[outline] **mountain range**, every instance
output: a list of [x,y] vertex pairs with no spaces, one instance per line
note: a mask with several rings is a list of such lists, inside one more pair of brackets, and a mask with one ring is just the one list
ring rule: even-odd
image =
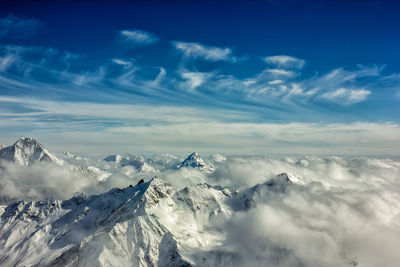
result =
[[[346,159],[338,157],[322,158],[308,156],[300,158],[275,158],[251,156],[224,156],[216,154],[204,159],[196,152],[183,156],[160,154],[148,156],[132,154],[121,155],[115,154],[96,159],[81,157],[68,152],[60,154],[50,153],[37,141],[31,138],[20,138],[14,144],[0,149],[0,266],[280,266],[312,267],[323,266],[397,266],[400,217],[398,186],[400,167],[399,161],[387,159]],[[377,246],[384,243],[388,246]]]

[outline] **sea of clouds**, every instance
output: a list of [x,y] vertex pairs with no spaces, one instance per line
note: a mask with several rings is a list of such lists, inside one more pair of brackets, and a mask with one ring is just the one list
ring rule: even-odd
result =
[[281,172],[289,172],[301,178],[306,184],[288,186],[286,191],[269,194],[257,194],[256,204],[251,210],[234,212],[231,216],[210,222],[209,227],[222,233],[225,237],[220,247],[224,251],[236,255],[232,261],[239,266],[396,266],[400,260],[398,249],[400,245],[400,161],[389,159],[328,157],[324,158],[313,156],[301,157],[232,156],[211,155],[207,160],[217,168],[213,173],[207,173],[194,169],[183,168],[178,170],[171,167],[181,159],[172,157],[163,167],[162,160],[153,161],[157,171],[141,172],[132,166],[118,167],[114,163],[86,159],[74,160],[74,164],[80,163],[84,171],[74,168],[46,163],[38,163],[28,167],[2,162],[0,169],[0,194],[3,204],[18,200],[43,199],[66,199],[77,193],[101,193],[114,187],[125,187],[136,183],[141,179],[148,180],[156,175],[179,188],[200,183],[233,187],[242,190],[265,182]]

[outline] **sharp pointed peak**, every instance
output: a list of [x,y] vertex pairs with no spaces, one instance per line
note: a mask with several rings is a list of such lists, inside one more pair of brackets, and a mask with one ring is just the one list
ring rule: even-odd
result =
[[190,158],[196,158],[200,157],[198,152],[194,152],[192,153],[187,157]]
[[214,171],[214,167],[211,165],[206,163],[204,160],[200,158],[199,154],[196,152],[194,152],[188,156],[185,160],[180,163],[177,167],[179,169],[183,167],[188,167],[197,168],[207,172],[212,172]]

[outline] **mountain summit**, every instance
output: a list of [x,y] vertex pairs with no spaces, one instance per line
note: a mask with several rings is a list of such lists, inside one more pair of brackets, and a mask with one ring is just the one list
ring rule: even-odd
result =
[[210,164],[205,163],[203,159],[202,160],[197,152],[193,152],[195,153],[190,154],[185,160],[180,163],[177,167],[179,169],[183,167],[187,167],[196,168],[206,172],[208,172],[210,173],[214,171],[214,166]]
[[42,161],[56,163],[60,165],[62,164],[62,161],[50,153],[36,140],[31,138],[20,137],[13,145],[0,149],[0,160],[4,160],[11,161],[24,166],[29,166],[35,163],[35,162]]

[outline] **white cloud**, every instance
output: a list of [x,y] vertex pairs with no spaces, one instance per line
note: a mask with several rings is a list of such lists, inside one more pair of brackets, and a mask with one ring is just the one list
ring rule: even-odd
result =
[[165,69],[161,67],[159,68],[159,72],[157,76],[154,80],[152,84],[156,86],[159,86],[162,81],[164,81],[167,75],[167,73]]
[[305,64],[305,60],[289,56],[283,55],[275,55],[277,56],[272,56],[264,57],[263,60],[270,65],[271,65],[278,68],[291,68],[302,69]]
[[362,89],[358,89],[360,90],[351,90],[348,99],[348,103],[357,103],[365,100],[371,93],[371,91]]
[[339,89],[325,93],[321,95],[321,98],[331,101],[339,103],[350,104],[352,104],[364,101],[371,93],[371,91],[363,89],[353,89],[339,88]]
[[183,79],[186,80],[185,84],[187,88],[191,91],[192,91],[206,82],[208,78],[209,78],[213,75],[212,74],[200,72],[193,72],[184,71],[180,72],[180,74]]
[[268,84],[275,85],[275,84],[279,84],[283,83],[283,80],[272,80],[274,81],[269,81]]
[[132,66],[132,62],[130,61],[125,60],[116,58],[112,59],[112,62],[118,65],[121,65],[127,68],[130,68]]
[[293,77],[297,75],[297,73],[293,71],[281,69],[267,69],[262,72],[269,74],[272,77],[289,77],[287,78]]
[[173,44],[175,48],[183,53],[184,57],[188,58],[192,58],[196,59],[199,58],[211,61],[233,61],[237,60],[232,55],[232,50],[229,48],[223,48],[208,46],[193,42],[186,42],[174,41]]
[[[14,135],[28,135],[39,136],[43,141],[63,151],[62,145],[66,146],[80,142],[76,147],[77,151],[93,152],[119,149],[123,152],[136,151],[179,152],[190,150],[198,150],[209,153],[217,152],[262,154],[268,153],[332,154],[363,155],[397,155],[400,148],[400,125],[393,123],[323,123],[319,124],[307,123],[249,123],[252,118],[249,113],[200,108],[192,108],[159,106],[57,102],[22,98],[0,97],[3,108],[0,127],[4,129],[17,128],[22,129]],[[32,110],[28,112],[7,110],[8,103],[20,104]],[[3,130],[2,138],[11,138],[9,130],[6,137]],[[1,139],[0,143],[7,144],[7,139]],[[60,139],[64,140],[65,144],[59,144]]]
[[120,32],[121,36],[127,41],[131,42],[138,45],[150,45],[155,43],[158,42],[159,38],[155,35],[145,31],[139,30],[123,30],[121,31]]

